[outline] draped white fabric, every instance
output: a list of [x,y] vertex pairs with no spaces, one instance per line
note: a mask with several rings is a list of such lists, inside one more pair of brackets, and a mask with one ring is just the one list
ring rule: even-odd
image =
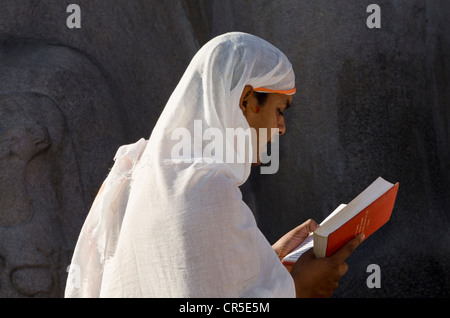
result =
[[[143,139],[132,145],[123,146],[118,150],[114,164],[86,219],[75,248],[66,286],[66,297],[294,297],[295,293],[293,280],[276,255],[270,244],[257,227],[253,214],[244,202],[239,187],[249,176],[251,165],[250,159],[243,163],[205,160],[204,143],[195,142],[195,136],[204,139],[194,127],[194,121],[201,123],[202,129],[215,128],[223,132],[228,128],[250,128],[239,106],[239,101],[245,85],[273,90],[292,90],[296,83],[291,64],[283,53],[267,42],[257,37],[242,33],[228,33],[211,40],[196,54],[170,98],[148,141]],[[190,132],[192,139],[192,151],[184,153],[185,161],[173,160],[172,152],[179,139],[173,138],[172,133],[180,126]],[[224,144],[234,142],[225,137]],[[234,147],[238,157],[240,148]]]

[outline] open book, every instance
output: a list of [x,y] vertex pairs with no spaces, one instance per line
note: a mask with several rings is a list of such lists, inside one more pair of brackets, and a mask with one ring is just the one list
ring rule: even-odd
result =
[[394,185],[380,177],[368,187],[348,204],[342,204],[327,217],[314,232],[309,235],[307,239],[281,261],[286,264],[294,264],[302,254],[313,247],[316,258],[326,257],[331,255],[343,246],[347,242],[360,233],[364,233],[366,239],[388,221],[391,215],[399,186],[398,182]]

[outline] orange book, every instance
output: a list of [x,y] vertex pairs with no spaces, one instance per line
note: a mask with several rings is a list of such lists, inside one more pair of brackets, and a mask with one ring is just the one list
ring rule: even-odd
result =
[[320,225],[318,229],[313,233],[298,247],[283,259],[283,263],[292,264],[308,249],[313,248],[316,258],[326,257],[331,255],[343,246],[347,242],[360,233],[364,233],[366,239],[388,221],[392,213],[398,190],[399,184],[392,184],[380,177],[368,187],[348,204],[342,204],[327,217]]

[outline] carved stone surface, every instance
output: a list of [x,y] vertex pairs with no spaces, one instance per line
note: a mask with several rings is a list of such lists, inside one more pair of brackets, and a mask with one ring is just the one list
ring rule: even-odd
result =
[[[61,297],[65,286],[66,272],[80,228],[101,183],[108,172],[117,147],[149,135],[164,105],[195,52],[213,36],[230,31],[242,31],[261,36],[281,49],[290,58],[296,71],[298,88],[293,107],[286,112],[287,133],[281,138],[279,172],[274,175],[260,175],[257,167],[242,190],[262,230],[271,242],[309,217],[319,222],[340,203],[346,203],[378,176],[401,183],[393,217],[386,226],[363,244],[348,260],[350,268],[336,292],[335,297],[430,297],[450,295],[450,215],[450,95],[450,3],[446,1],[375,1],[381,8],[381,29],[367,29],[366,24],[368,2],[356,0],[342,2],[285,0],[275,1],[252,0],[78,1],[68,2],[53,0],[42,2],[4,0],[0,2],[0,297]],[[66,27],[67,5],[78,2],[81,9],[81,30]],[[367,288],[367,266],[373,263],[381,268],[381,289]]]
[[65,271],[73,249],[73,243],[76,239],[93,194],[97,186],[95,182],[105,176],[106,171],[95,169],[98,164],[102,166],[111,161],[109,153],[123,138],[122,124],[108,83],[96,66],[80,53],[68,47],[51,45],[42,41],[15,39],[3,42],[0,48],[0,194],[0,226],[2,270],[0,290],[0,296],[23,296],[54,297],[61,296],[65,281]]

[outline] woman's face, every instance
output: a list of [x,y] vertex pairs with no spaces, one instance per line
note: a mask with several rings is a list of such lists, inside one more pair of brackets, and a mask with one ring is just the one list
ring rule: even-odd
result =
[[[241,108],[248,122],[249,126],[256,130],[258,138],[258,153],[259,155],[265,152],[267,144],[271,142],[273,135],[276,131],[271,130],[274,128],[278,128],[278,134],[283,135],[286,131],[284,116],[284,111],[291,105],[293,97],[290,95],[271,93],[267,94],[267,99],[263,105],[259,105],[258,101],[250,85],[245,87],[241,100]],[[260,140],[260,129],[267,129],[267,142],[261,145]],[[260,155],[258,160],[258,164],[260,164]],[[259,146],[264,147],[262,150]]]

